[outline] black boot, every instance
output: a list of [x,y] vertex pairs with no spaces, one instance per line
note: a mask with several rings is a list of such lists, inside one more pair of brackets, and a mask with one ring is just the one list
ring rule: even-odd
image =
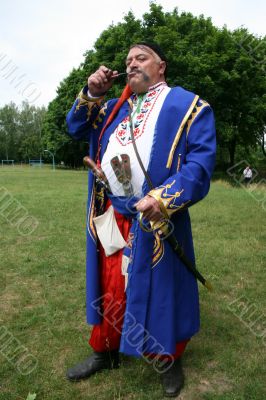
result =
[[180,358],[179,358],[174,361],[174,362],[166,371],[161,374],[162,384],[164,391],[164,395],[167,397],[173,397],[177,396],[180,392],[184,385],[184,375]]
[[68,370],[66,374],[67,379],[73,381],[77,381],[88,378],[93,374],[104,369],[113,369],[119,367],[119,354],[117,349],[112,351],[102,352],[95,352],[89,357],[80,363],[73,367]]

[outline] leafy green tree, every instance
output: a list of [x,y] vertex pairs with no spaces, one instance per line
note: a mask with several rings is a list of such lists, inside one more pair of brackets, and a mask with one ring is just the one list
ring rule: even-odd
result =
[[42,125],[46,111],[44,107],[40,108],[34,106],[30,106],[28,102],[23,102],[20,110],[13,102],[0,109],[0,159],[12,159],[16,161],[23,161],[28,162],[29,159],[42,157],[42,143],[41,139]]
[[80,68],[78,69],[73,69],[69,76],[61,82],[57,91],[58,93],[56,99],[49,104],[47,113],[42,126],[42,142],[43,148],[48,150],[55,154],[56,162],[64,161],[65,164],[73,167],[77,167],[81,165],[83,156],[88,150],[88,143],[73,142],[67,134],[67,129],[65,119],[67,113],[71,107],[86,77],[86,71]]
[[11,104],[7,105],[0,109],[0,157],[2,161],[2,159],[9,160],[14,160],[16,157],[17,138],[18,118],[18,111],[17,106],[13,103],[9,103]]
[[42,133],[42,125],[46,111],[44,107],[41,108],[33,106],[30,106],[28,102],[23,102],[21,110],[19,113],[19,126],[18,130],[19,140],[18,153],[18,157],[22,160],[28,161],[28,159],[38,159],[43,157],[43,151],[41,135]]

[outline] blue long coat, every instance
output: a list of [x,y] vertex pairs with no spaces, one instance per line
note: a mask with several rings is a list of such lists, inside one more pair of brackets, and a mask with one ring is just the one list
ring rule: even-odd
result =
[[[126,250],[130,255],[129,273],[126,310],[120,347],[120,351],[129,355],[139,356],[145,352],[161,354],[174,353],[177,342],[190,338],[198,331],[200,327],[198,289],[196,280],[173,252],[166,240],[160,240],[159,236],[142,230],[135,218],[131,231],[132,247]],[[194,94],[179,87],[171,88],[165,100],[156,124],[152,149],[148,168],[148,172],[156,190],[152,194],[164,202],[174,227],[174,232],[187,257],[194,262],[193,242],[188,208],[200,200],[208,193],[211,175],[214,167],[216,146],[214,116],[209,105]],[[103,211],[106,197],[96,184],[93,175],[89,172],[87,232],[87,320],[89,324],[99,324],[101,320],[101,303],[100,280],[98,267],[97,240],[92,218]],[[86,88],[84,88],[66,117],[70,135],[76,139],[85,139],[90,141],[90,155],[93,159],[97,153],[99,133],[118,99],[110,100],[104,106],[97,102],[91,102],[86,96]],[[128,113],[129,105],[125,102],[112,122],[105,132],[101,144],[100,160],[107,146],[110,135]],[[111,198],[113,205],[121,214],[130,215],[130,204],[125,205],[124,199]],[[143,196],[149,192],[149,188],[145,180],[143,186]]]

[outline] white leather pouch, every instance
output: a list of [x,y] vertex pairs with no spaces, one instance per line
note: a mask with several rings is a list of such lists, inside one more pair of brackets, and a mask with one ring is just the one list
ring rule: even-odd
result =
[[98,237],[104,249],[106,256],[109,256],[113,254],[126,246],[126,242],[121,234],[119,229],[115,218],[113,206],[110,206],[107,211],[103,214],[97,217],[93,218],[93,222],[94,222]]

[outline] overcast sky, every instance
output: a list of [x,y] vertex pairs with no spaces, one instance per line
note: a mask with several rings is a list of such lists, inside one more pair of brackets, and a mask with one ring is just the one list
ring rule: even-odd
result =
[[[116,23],[123,20],[123,16],[130,10],[139,18],[149,10],[149,0],[77,0],[1,0],[0,25],[0,107],[13,100],[17,105],[26,99],[34,105],[46,105],[56,96],[56,89],[60,81],[67,76],[73,67],[78,67],[83,60],[83,55],[86,50],[91,49],[102,31],[112,23]],[[251,32],[261,36],[266,34],[265,22],[266,2],[261,0],[162,0],[157,2],[163,6],[164,11],[172,11],[176,6],[181,11],[188,11],[196,15],[203,14],[207,17],[211,17],[214,24],[220,27],[226,24],[229,29],[234,29],[244,25]]]

